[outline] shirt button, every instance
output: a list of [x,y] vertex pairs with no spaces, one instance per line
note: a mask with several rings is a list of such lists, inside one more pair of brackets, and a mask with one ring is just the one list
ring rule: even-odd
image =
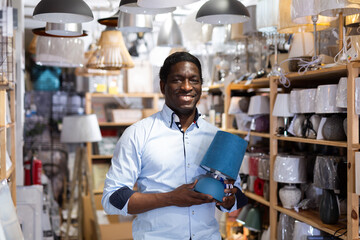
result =
[[188,162],[187,167],[190,168],[190,163],[189,164]]
[[195,234],[192,234],[192,237],[195,237]]
[[193,209],[192,214],[193,216],[195,213]]

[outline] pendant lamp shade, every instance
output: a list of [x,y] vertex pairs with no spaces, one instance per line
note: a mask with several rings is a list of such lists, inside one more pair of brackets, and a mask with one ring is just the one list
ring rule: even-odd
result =
[[73,37],[78,36],[82,36],[83,33],[82,28],[82,24],[80,23],[52,23],[48,22],[46,23],[45,32],[48,34],[58,36],[69,36]]
[[138,1],[136,0],[121,0],[119,9],[123,12],[135,14],[147,14],[152,15],[166,13],[172,12],[176,10],[176,7],[164,7],[158,8],[142,7],[137,4]]
[[279,0],[260,0],[257,5],[256,10],[257,29],[261,32],[276,32],[276,28],[278,24],[279,20]]
[[111,27],[117,27],[119,15],[120,14],[120,10],[118,10],[115,14],[109,17],[105,18],[98,19],[98,22],[102,25],[108,26]]
[[320,0],[320,15],[334,17],[341,13],[344,17],[345,16],[356,14],[360,12],[360,5],[355,3],[351,3],[350,1],[346,0]]
[[[301,24],[298,23],[294,23],[291,18],[291,0],[280,0],[279,9],[279,21],[277,29],[279,33],[287,33],[289,34],[301,32],[312,32],[313,30],[313,23],[311,19],[311,17],[305,17],[301,20]],[[321,16],[319,16],[319,18],[317,22],[317,31],[321,31],[326,29],[330,27],[330,22],[334,19],[332,18]]]
[[[75,67],[79,67],[83,65],[84,47],[84,43],[82,39],[78,38],[72,38],[52,37],[38,36],[37,39],[35,60],[38,65],[50,66],[65,67],[71,68]],[[68,50],[71,49],[71,51]]]
[[87,64],[87,68],[92,68],[108,70],[119,70],[123,68],[131,68],[135,66],[128,51],[125,45],[121,31],[114,30],[110,28],[110,29],[103,31],[100,38],[97,50],[93,54],[90,58]]
[[138,14],[134,14],[122,12],[120,11],[118,19],[117,29],[122,32],[124,33],[133,32],[151,32],[152,30],[152,16],[150,15]]
[[55,0],[41,0],[35,8],[34,7],[33,18],[40,21],[56,23],[78,23],[89,22],[94,19],[93,14],[89,6],[82,0],[61,0],[63,1]]
[[193,3],[198,1],[200,0],[138,0],[137,3],[140,7],[151,8],[170,8],[185,5]]
[[176,47],[183,46],[183,42],[182,35],[181,31],[178,25],[172,16],[171,17],[166,19],[161,28],[158,35],[157,44],[159,46]]
[[212,24],[230,24],[246,22],[250,19],[250,15],[247,9],[240,1],[234,0],[210,0],[200,7],[197,13],[196,17],[196,21],[203,23]]
[[249,21],[243,23],[243,35],[247,36],[250,35],[258,33],[256,21],[256,5],[250,5],[252,6],[248,6],[247,8],[250,15],[250,17]]

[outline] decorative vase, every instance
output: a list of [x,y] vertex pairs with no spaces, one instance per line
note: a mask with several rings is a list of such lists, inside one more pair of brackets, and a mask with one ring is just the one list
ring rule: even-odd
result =
[[284,187],[279,190],[279,196],[282,204],[284,208],[291,209],[298,204],[301,198],[301,190],[299,189],[294,185],[285,185]]
[[321,199],[319,209],[320,217],[323,223],[328,224],[335,224],[338,222],[339,218],[339,208],[337,199],[335,194],[333,190],[325,189],[323,189],[323,195]]

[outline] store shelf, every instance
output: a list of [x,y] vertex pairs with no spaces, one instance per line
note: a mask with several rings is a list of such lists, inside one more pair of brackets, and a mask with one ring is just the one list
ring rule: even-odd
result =
[[[270,138],[270,134],[268,133],[263,133],[251,131],[250,134],[250,136],[254,136],[266,138]],[[234,134],[242,135],[246,135],[250,132],[244,131],[233,129],[226,129],[226,131]]]
[[115,122],[100,122],[99,125],[101,127],[126,127],[131,125],[135,123],[135,122],[118,123]]
[[270,206],[270,202],[268,201],[263,197],[251,192],[247,191],[244,192],[244,193],[248,198],[258,202],[264,205],[269,206]]
[[347,142],[343,141],[337,141],[319,140],[307,138],[293,137],[287,136],[289,137],[279,136],[274,136],[274,139],[279,140],[286,141],[297,142],[313,144],[323,145],[339,147],[347,147]]
[[92,192],[95,194],[102,194],[103,193],[103,189],[97,189]]
[[99,159],[110,159],[114,156],[112,155],[91,155],[90,158],[94,160]]
[[6,129],[15,127],[15,123],[8,123],[10,124],[6,124],[5,126],[0,127],[0,131],[2,131]]
[[126,98],[152,98],[160,96],[160,94],[156,93],[121,93],[117,94],[99,93],[91,93],[91,97],[94,98],[107,98],[111,97]]
[[[340,235],[345,231],[347,227],[346,222],[340,222],[334,225],[324,224],[319,217],[319,213],[318,211],[310,210],[303,210],[299,212],[298,212],[278,206],[273,207],[279,212],[283,213],[297,220],[301,221],[310,225],[320,230],[330,234],[333,235],[336,233],[336,237]],[[344,234],[344,235],[339,238],[343,239],[346,239],[346,234]]]
[[11,177],[11,176],[15,170],[15,168],[14,163],[6,173],[6,177],[7,179]]
[[264,88],[269,87],[269,78],[258,78],[260,79],[255,79],[247,81],[242,81],[238,83],[231,83],[229,84],[229,88],[231,88],[231,90],[246,90],[252,88]]

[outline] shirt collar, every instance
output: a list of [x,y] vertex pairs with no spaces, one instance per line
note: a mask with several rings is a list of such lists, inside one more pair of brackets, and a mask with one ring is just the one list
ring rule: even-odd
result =
[[[165,103],[162,110],[162,116],[166,123],[168,123],[170,128],[171,128],[173,123],[180,120],[179,119],[179,118],[174,111],[169,108]],[[194,121],[195,125],[199,128],[198,121],[201,115],[202,114],[198,112],[198,109],[196,109],[196,112]]]

